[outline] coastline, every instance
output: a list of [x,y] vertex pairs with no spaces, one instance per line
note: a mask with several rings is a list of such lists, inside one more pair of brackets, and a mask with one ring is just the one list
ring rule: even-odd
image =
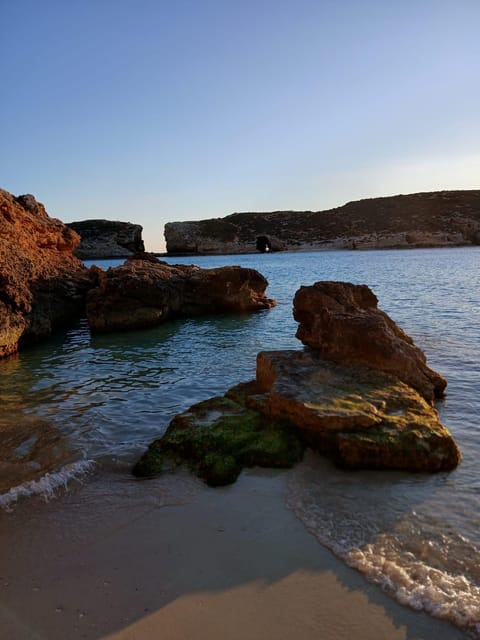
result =
[[351,638],[377,640],[459,640],[469,636],[447,623],[399,605],[314,540],[285,504],[289,472],[255,470],[242,473],[236,484],[220,489],[210,489],[185,472],[148,481],[133,480],[125,473],[93,476],[83,484],[72,484],[68,491],[47,503],[40,499],[19,502],[12,514],[0,513],[6,544],[2,545],[0,608],[3,633],[12,640],[83,638],[88,640],[181,639],[263,639],[267,637],[336,640]]

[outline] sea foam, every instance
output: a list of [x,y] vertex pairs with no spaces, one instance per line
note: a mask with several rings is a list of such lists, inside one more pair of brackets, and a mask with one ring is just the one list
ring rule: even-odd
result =
[[36,496],[41,496],[47,501],[53,498],[56,492],[59,488],[67,488],[69,481],[74,479],[78,480],[84,476],[93,469],[95,463],[91,460],[83,460],[67,464],[55,472],[47,473],[37,480],[32,480],[11,488],[8,492],[0,494],[0,507],[7,511],[11,511],[16,502],[21,498]]

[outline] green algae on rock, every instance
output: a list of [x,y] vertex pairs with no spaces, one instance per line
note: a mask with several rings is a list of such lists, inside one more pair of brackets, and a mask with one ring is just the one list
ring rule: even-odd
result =
[[290,468],[303,458],[304,447],[299,437],[291,426],[281,419],[269,420],[259,413],[228,397],[224,396],[210,399],[194,405],[187,411],[175,417],[163,437],[153,442],[132,470],[134,476],[143,477],[154,476],[171,467],[172,463],[177,464],[185,464],[210,486],[220,486],[234,483],[243,467],[260,466],[278,468]]

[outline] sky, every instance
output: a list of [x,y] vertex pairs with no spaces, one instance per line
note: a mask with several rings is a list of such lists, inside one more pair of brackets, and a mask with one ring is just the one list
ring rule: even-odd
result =
[[166,222],[221,217],[238,211],[322,210],[361,198],[436,190],[480,188],[480,0],[0,0],[0,187],[18,195],[31,192],[53,216],[66,222],[95,218],[141,223],[147,251],[164,251],[163,227]]

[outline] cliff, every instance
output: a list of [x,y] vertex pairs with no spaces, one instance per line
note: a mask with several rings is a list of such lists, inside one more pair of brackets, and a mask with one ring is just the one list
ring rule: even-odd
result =
[[68,323],[83,311],[86,292],[89,285],[88,272],[79,259],[74,256],[74,252],[80,241],[79,236],[59,220],[50,217],[43,206],[31,195],[14,196],[6,191],[0,189],[0,358],[16,352],[19,344],[46,337],[57,327]]
[[103,220],[87,220],[69,223],[68,226],[80,236],[81,240],[79,245],[75,252],[76,256],[83,260],[122,257],[126,257],[135,253],[144,251],[144,244],[142,238],[142,226],[126,222]]
[[168,254],[223,254],[291,250],[364,249],[466,246],[480,244],[480,190],[445,191],[375,198],[350,202],[340,207],[323,211],[279,211],[267,213],[256,212],[236,213],[223,218],[186,222],[169,222],[164,227]]

